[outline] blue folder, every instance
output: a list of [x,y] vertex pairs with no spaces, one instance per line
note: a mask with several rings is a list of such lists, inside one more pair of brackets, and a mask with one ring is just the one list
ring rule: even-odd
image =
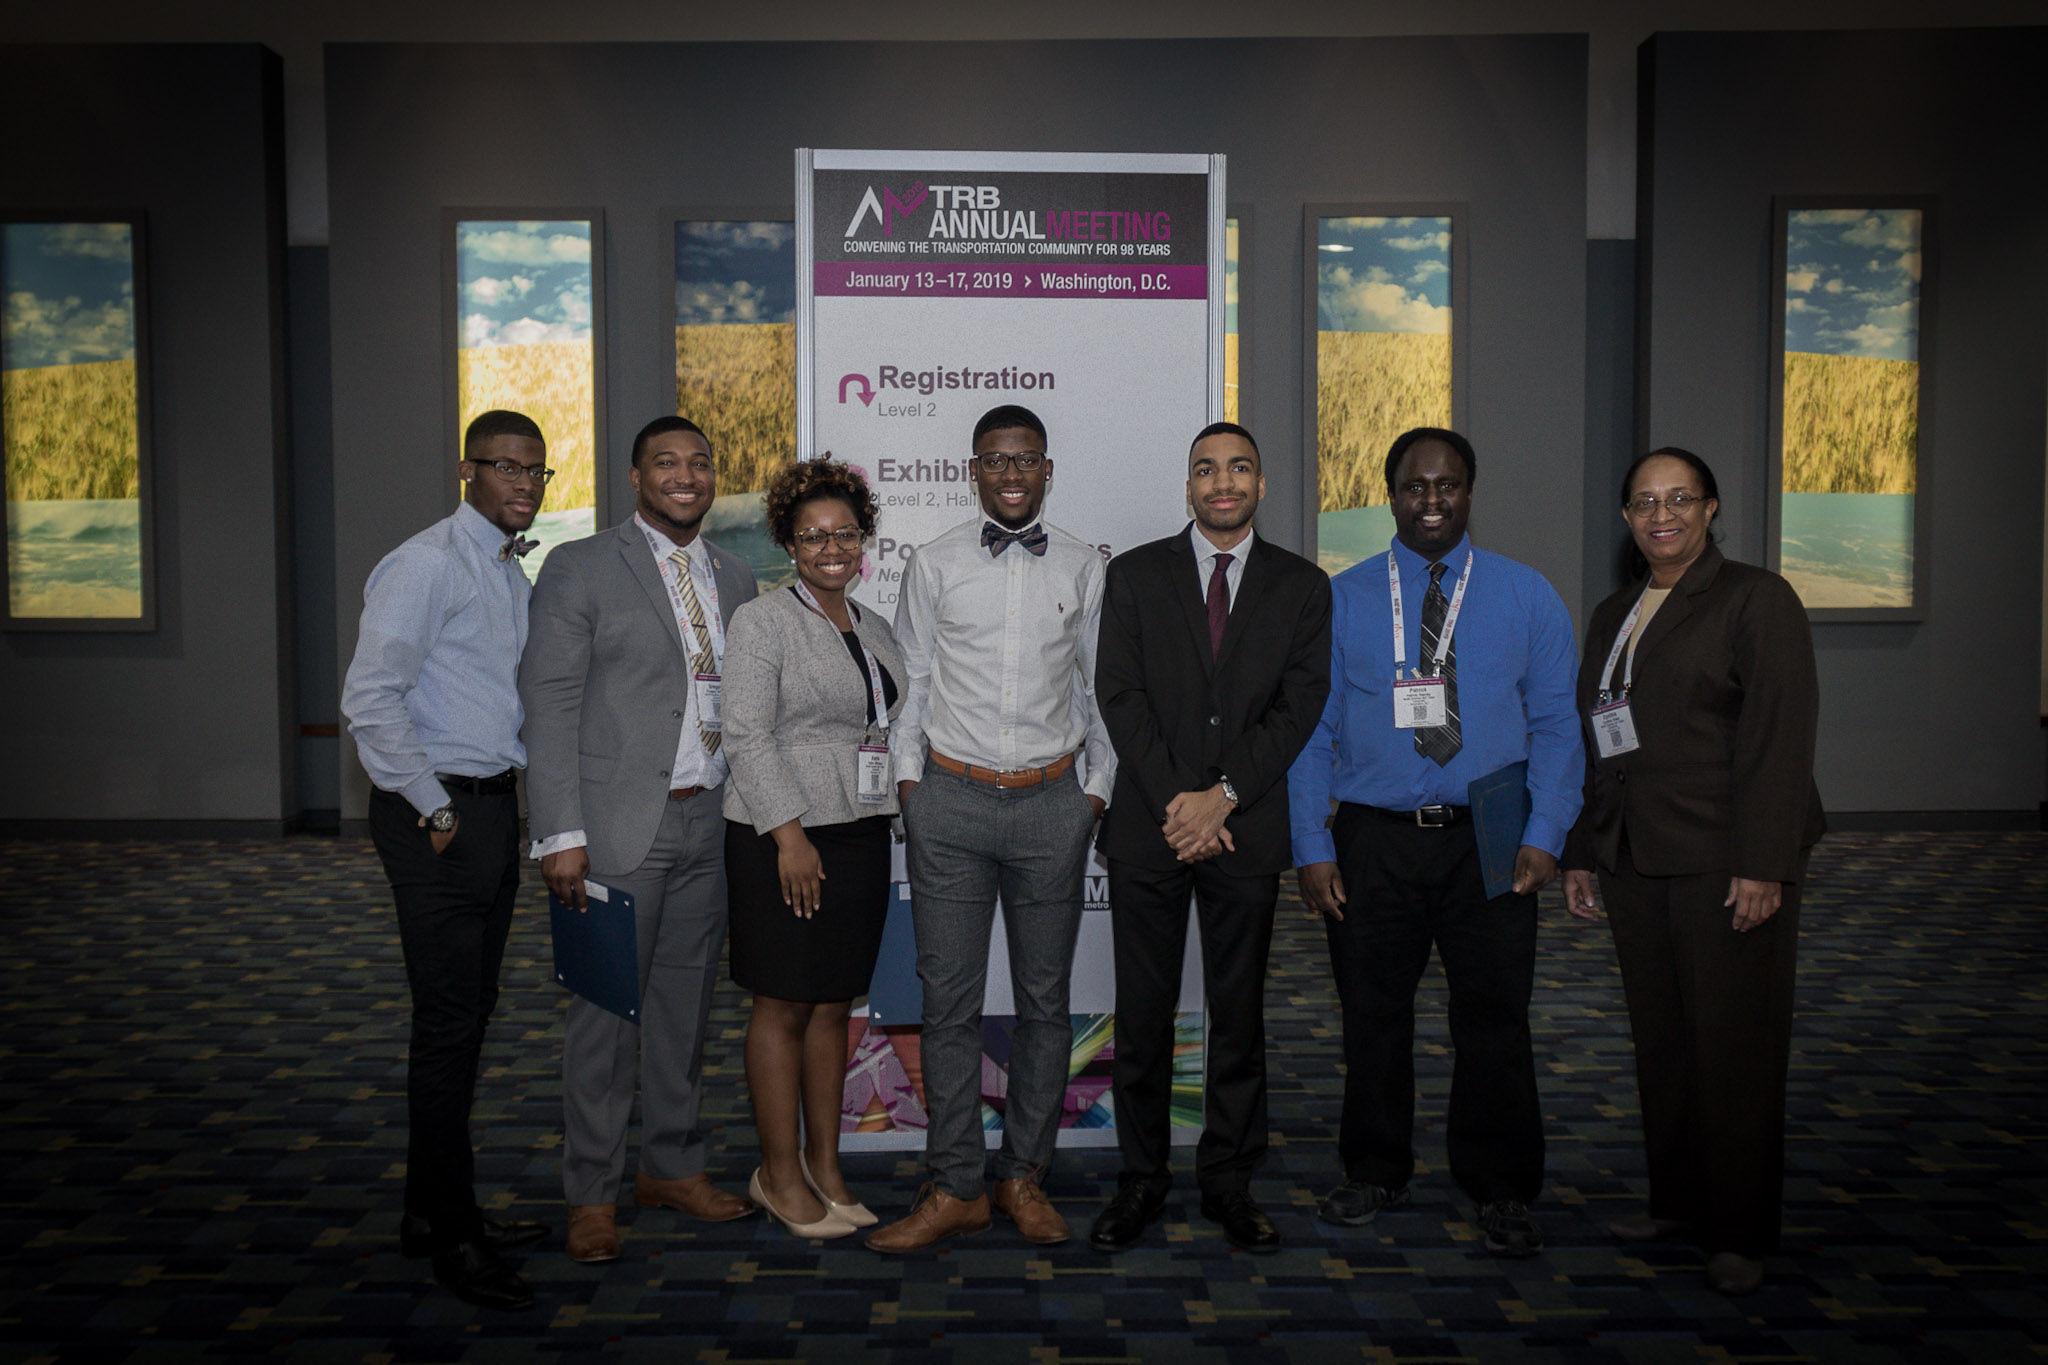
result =
[[585,881],[587,910],[581,913],[550,892],[549,901],[556,982],[599,1007],[637,1024],[639,1020],[639,1000],[635,903],[631,894],[593,881]]
[[1515,862],[1532,809],[1528,788],[1528,762],[1520,761],[1468,783],[1468,796],[1486,897],[1490,899],[1512,891]]

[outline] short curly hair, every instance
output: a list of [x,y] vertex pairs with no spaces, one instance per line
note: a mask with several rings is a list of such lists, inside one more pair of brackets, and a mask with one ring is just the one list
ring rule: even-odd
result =
[[806,503],[825,498],[837,499],[846,505],[864,536],[875,535],[879,508],[862,471],[854,465],[833,460],[829,451],[814,460],[796,460],[779,471],[771,482],[765,496],[765,512],[768,529],[774,543],[787,549],[795,544],[797,510]]

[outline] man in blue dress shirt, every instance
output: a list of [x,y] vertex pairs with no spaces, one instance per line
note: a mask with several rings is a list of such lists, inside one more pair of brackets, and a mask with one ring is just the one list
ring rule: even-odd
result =
[[[1475,1201],[1487,1248],[1500,1256],[1534,1255],[1542,1238],[1528,1211],[1542,1184],[1544,1145],[1528,1018],[1534,971],[1537,891],[1549,881],[1581,803],[1583,753],[1574,700],[1576,654],[1569,615],[1550,584],[1528,566],[1473,548],[1466,534],[1476,463],[1470,442],[1449,429],[1417,428],[1395,439],[1385,465],[1397,534],[1389,551],[1339,574],[1333,583],[1332,689],[1320,722],[1288,775],[1293,852],[1304,901],[1323,916],[1341,1003],[1347,1076],[1339,1144],[1345,1180],[1318,1204],[1324,1221],[1357,1227],[1406,1200],[1412,1171],[1414,994],[1434,942],[1447,975],[1454,1067],[1447,1128],[1453,1179]],[[1531,812],[1521,835],[1510,892],[1486,898],[1467,794],[1468,784],[1526,759]]]
[[372,838],[392,885],[412,1002],[407,1088],[409,1133],[401,1244],[407,1256],[432,1256],[436,1279],[461,1298],[481,1306],[516,1310],[531,1305],[533,1294],[497,1253],[543,1240],[548,1228],[537,1222],[502,1223],[485,1217],[475,1202],[469,1120],[483,1035],[492,1010],[518,882],[517,770],[526,764],[515,672],[526,636],[529,584],[519,560],[550,476],[541,430],[521,413],[493,410],[469,424],[458,469],[466,499],[456,512],[409,539],[380,562],[367,581],[358,642],[340,701],[373,791],[368,812]]

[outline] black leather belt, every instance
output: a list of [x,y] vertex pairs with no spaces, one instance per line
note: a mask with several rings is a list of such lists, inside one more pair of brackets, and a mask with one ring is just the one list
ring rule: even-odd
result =
[[458,790],[480,796],[510,795],[516,791],[517,771],[509,768],[503,772],[492,776],[480,777],[436,773],[436,779],[447,789]]
[[1470,817],[1470,806],[1433,805],[1411,810],[1396,810],[1367,806],[1358,807],[1382,819],[1429,828],[1445,827],[1467,822]]

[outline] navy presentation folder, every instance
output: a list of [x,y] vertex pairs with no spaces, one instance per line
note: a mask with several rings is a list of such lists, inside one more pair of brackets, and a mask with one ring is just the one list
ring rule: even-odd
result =
[[1520,761],[1468,783],[1468,796],[1486,896],[1490,899],[1507,893],[1512,887],[1515,862],[1532,808],[1527,786],[1528,762]]
[[639,1003],[635,906],[632,894],[592,881],[585,881],[587,911],[580,913],[551,892],[549,899],[556,982],[602,1008],[637,1024]]

